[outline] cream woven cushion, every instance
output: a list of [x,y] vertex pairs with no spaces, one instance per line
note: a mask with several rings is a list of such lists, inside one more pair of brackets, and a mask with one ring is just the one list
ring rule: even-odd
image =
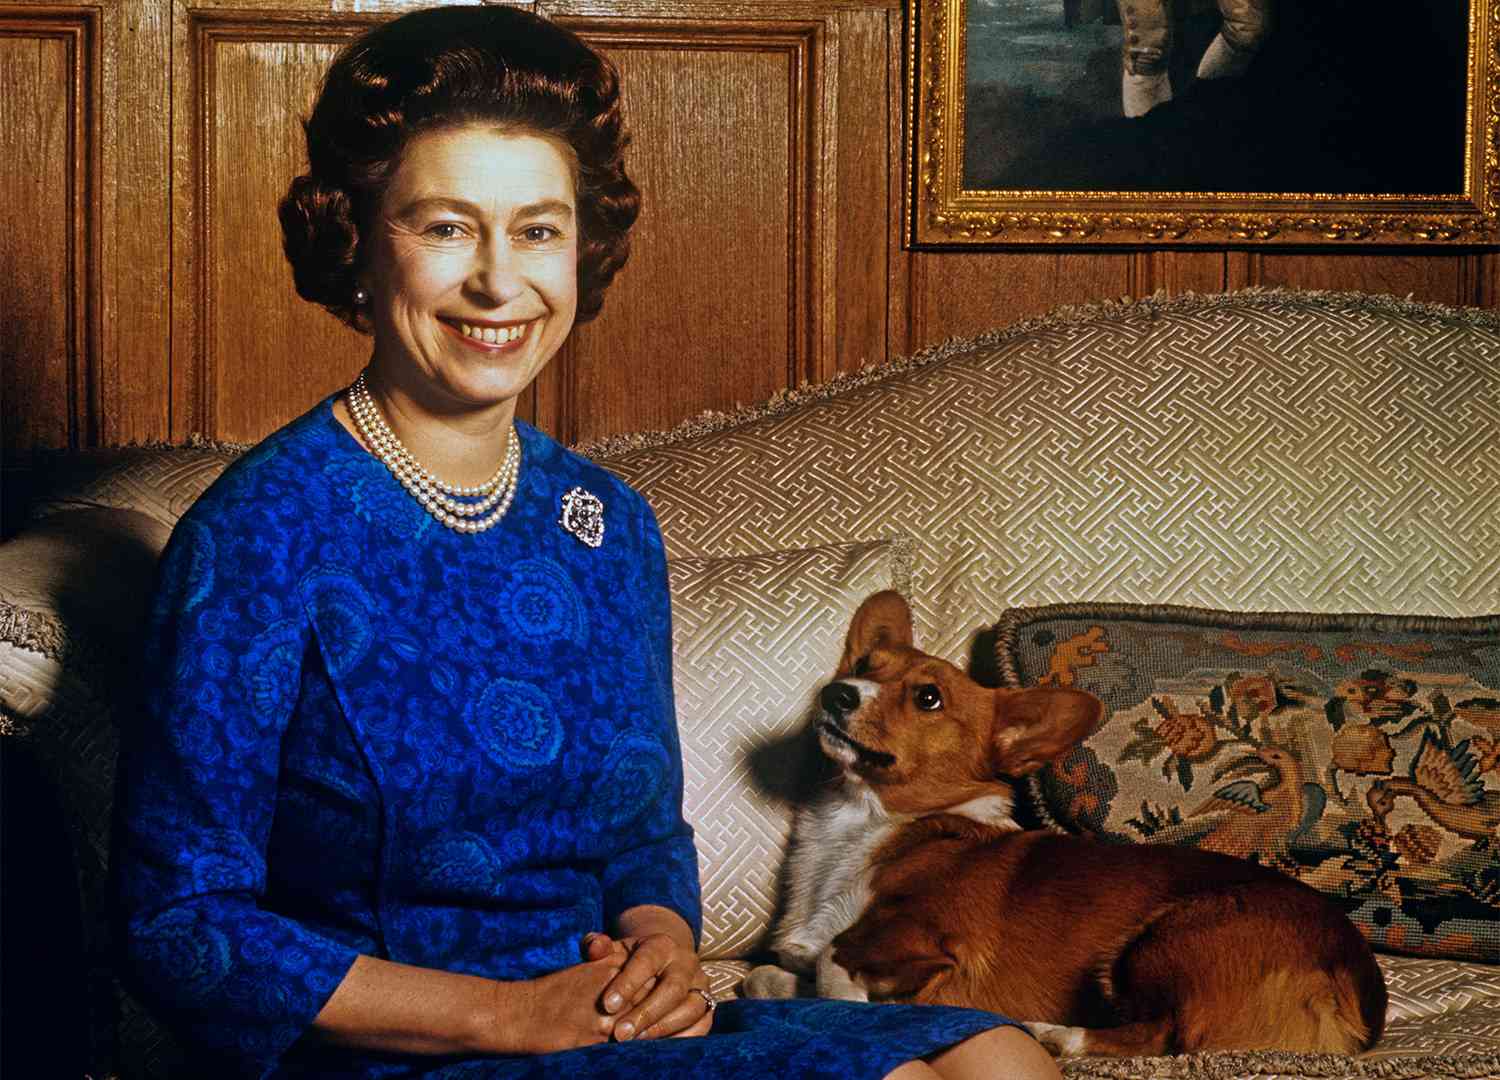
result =
[[1500,319],[1492,312],[1462,311],[1365,296],[1254,292],[1096,307],[1023,324],[785,399],[739,417],[711,419],[668,436],[613,440],[591,449],[653,503],[671,556],[712,555],[823,544],[901,531],[922,539],[912,575],[918,639],[929,650],[957,660],[976,629],[1003,608],[1085,600],[1183,604],[1216,608],[1480,615],[1496,611],[1500,584]]
[[869,593],[906,585],[911,544],[898,539],[714,559],[678,558],[668,562],[673,617],[674,689],[685,770],[685,815],[695,830],[703,894],[703,955],[710,959],[740,959],[751,953],[765,935],[778,905],[778,881],[803,768],[814,758],[803,737],[817,689],[833,675],[852,613]]

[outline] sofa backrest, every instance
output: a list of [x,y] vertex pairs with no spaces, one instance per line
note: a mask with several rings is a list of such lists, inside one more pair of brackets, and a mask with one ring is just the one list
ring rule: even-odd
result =
[[1500,581],[1500,317],[1362,295],[1252,291],[1086,308],[1023,324],[782,399],[737,417],[707,418],[664,436],[614,439],[591,449],[655,506],[670,555],[718,556],[910,535],[916,542],[912,587],[920,646],[959,659],[973,634],[1009,606],[1085,600],[1183,604],[1234,609],[1476,615],[1496,610]]

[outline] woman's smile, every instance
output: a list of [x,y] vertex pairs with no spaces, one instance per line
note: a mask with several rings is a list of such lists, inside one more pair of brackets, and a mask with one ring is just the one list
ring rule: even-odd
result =
[[533,321],[498,323],[479,320],[452,319],[440,317],[439,321],[444,328],[459,338],[466,346],[488,352],[501,352],[515,349],[526,337]]

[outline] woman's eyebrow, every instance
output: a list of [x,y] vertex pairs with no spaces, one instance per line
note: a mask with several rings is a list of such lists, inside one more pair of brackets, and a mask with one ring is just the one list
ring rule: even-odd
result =
[[[401,207],[397,212],[398,217],[407,217],[431,208],[446,208],[475,217],[482,216],[481,208],[467,200],[446,196],[428,196],[415,199]],[[571,221],[574,213],[572,205],[562,200],[546,199],[516,207],[510,216],[542,216],[555,215]]]
[[528,204],[516,208],[512,216],[557,216],[570,221],[575,213],[572,205],[561,200],[550,199]]

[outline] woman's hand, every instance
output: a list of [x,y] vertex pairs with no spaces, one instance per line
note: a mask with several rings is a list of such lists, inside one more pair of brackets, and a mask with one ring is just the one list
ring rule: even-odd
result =
[[507,1052],[536,1054],[549,1053],[602,1043],[609,1040],[618,1020],[606,1012],[603,1004],[606,989],[614,985],[627,963],[628,953],[624,945],[599,934],[584,943],[588,957],[584,962],[525,983],[496,984],[515,988],[521,996],[519,1019],[516,1029],[521,1045]]
[[643,933],[615,939],[596,934],[585,944],[590,956],[619,955],[613,951],[622,947],[629,955],[621,971],[604,990],[603,1004],[606,1011],[614,1016],[613,1036],[618,1042],[638,1038],[688,1037],[706,1034],[712,1026],[712,1014],[707,1004],[708,983],[684,923],[674,915],[670,916],[680,927],[664,923],[658,929],[642,925]]

